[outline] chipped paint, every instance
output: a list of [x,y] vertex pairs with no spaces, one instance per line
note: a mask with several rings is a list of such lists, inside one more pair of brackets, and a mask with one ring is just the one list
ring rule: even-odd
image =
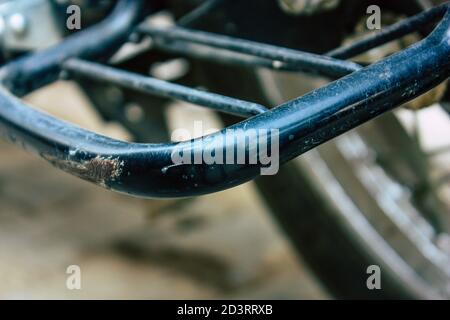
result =
[[109,157],[104,157],[98,156],[89,160],[81,161],[75,161],[68,159],[60,159],[47,155],[42,156],[52,164],[58,168],[64,171],[77,176],[88,181],[98,184],[104,187],[107,187],[108,182],[114,181],[121,176],[124,164],[124,162],[117,158]]

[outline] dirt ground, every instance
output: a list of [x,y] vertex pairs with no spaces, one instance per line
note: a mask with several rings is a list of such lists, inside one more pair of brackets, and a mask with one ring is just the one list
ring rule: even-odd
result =
[[[328,296],[294,252],[276,225],[251,183],[228,191],[193,199],[161,201],[136,199],[106,191],[57,170],[42,160],[6,143],[0,142],[0,261],[0,299],[24,299],[72,299],[87,298],[164,299],[229,298],[262,299],[266,298],[301,299],[327,298]],[[104,126],[92,111],[79,106],[79,101],[69,98],[75,89],[69,85],[58,85],[56,89],[31,97],[35,105],[44,105],[55,114],[83,123],[85,127],[111,135],[121,135],[114,126]],[[81,290],[68,290],[66,286],[66,270],[69,265],[78,265],[81,269]],[[52,99],[52,94],[56,94],[57,99]]]

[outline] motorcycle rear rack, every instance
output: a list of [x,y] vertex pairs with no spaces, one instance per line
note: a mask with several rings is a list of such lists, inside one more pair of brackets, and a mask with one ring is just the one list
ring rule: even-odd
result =
[[[19,58],[0,68],[0,134],[11,142],[37,154],[64,171],[112,190],[142,197],[174,197],[195,196],[227,189],[250,180],[259,175],[262,164],[174,164],[171,155],[180,148],[194,152],[213,152],[216,144],[198,144],[199,139],[178,143],[144,144],[118,141],[83,129],[31,108],[18,98],[55,81],[64,73],[95,79],[151,94],[187,101],[222,112],[240,115],[247,119],[228,128],[238,135],[247,130],[274,129],[279,133],[279,162],[284,163],[353,128],[426,92],[450,77],[450,8],[448,2],[388,27],[375,34],[325,54],[321,55],[190,29],[189,23],[214,9],[220,1],[214,0],[208,1],[179,21],[176,27],[158,28],[140,24],[143,0],[120,0],[109,17],[97,25],[73,35],[55,47]],[[203,91],[156,79],[135,74],[98,63],[128,41],[131,34],[151,36],[157,48],[171,52],[179,52],[192,57],[249,66],[319,74],[336,80],[323,87],[269,110],[259,104]],[[424,40],[379,62],[364,67],[356,63],[346,60],[366,51],[421,29],[439,20],[439,24]],[[224,151],[237,148],[238,136],[221,146]],[[226,136],[226,129],[209,136],[212,140]],[[205,46],[209,50],[200,50],[192,44]]]

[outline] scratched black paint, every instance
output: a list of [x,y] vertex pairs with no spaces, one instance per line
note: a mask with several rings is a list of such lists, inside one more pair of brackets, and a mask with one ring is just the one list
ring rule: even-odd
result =
[[[98,26],[80,33],[51,49],[15,61],[0,69],[0,75],[4,88],[0,88],[0,134],[15,143],[40,155],[66,171],[116,191],[144,197],[176,197],[200,195],[229,188],[250,180],[260,173],[260,165],[222,165],[190,164],[174,166],[171,157],[176,144],[139,144],[122,142],[93,133],[59,120],[28,107],[8,91],[21,95],[36,89],[57,79],[62,64],[70,58],[99,59],[125,41],[138,20],[142,1],[121,0],[111,17]],[[446,6],[447,11],[438,27],[425,40],[384,60],[352,73],[321,88],[233,126],[232,129],[278,129],[280,134],[280,163],[285,162],[429,90],[450,76],[450,12]],[[223,131],[215,134],[223,135]]]

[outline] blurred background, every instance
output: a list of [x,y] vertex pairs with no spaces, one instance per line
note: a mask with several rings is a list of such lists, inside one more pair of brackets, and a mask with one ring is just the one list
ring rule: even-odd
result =
[[[196,198],[169,200],[143,200],[110,192],[55,169],[43,160],[7,143],[0,143],[0,299],[217,299],[436,298],[450,298],[450,96],[446,82],[425,95],[311,151],[284,165],[277,176],[260,178],[230,190]],[[242,119],[224,116],[189,104],[139,93],[107,83],[80,78],[57,82],[25,97],[26,102],[43,111],[98,133],[125,141],[150,142],[169,141],[171,132],[182,127],[194,133],[194,121],[202,121],[204,131],[217,130]],[[368,0],[331,0],[332,5],[321,7],[328,1],[246,0],[223,2],[221,7],[193,23],[196,29],[312,52],[322,53],[372,34],[365,25]],[[274,107],[326,84],[330,80],[297,72],[284,72],[227,64],[191,56],[184,50],[173,52],[159,39],[145,37],[124,45],[108,63],[117,68]],[[434,3],[424,0],[400,0],[395,2],[379,0],[374,2],[381,7],[383,27],[431,7]],[[171,27],[178,19],[208,0],[170,0],[144,23]],[[432,27],[427,28],[352,58],[357,63],[371,64],[420,40]],[[107,14],[116,2],[73,1],[86,6],[95,22]],[[382,267],[382,291],[369,291],[366,285],[367,267],[374,264]],[[82,290],[68,290],[66,268],[76,264],[81,268]],[[3,57],[7,59],[41,47],[30,41],[31,47],[16,47],[27,41],[17,41],[12,31],[12,50]],[[36,1],[48,6],[58,4],[58,17],[65,17],[65,1]],[[215,49],[189,44],[190,49],[217,54]],[[56,33],[51,40],[57,43],[65,34]],[[300,6],[286,6],[290,1]],[[53,10],[44,13],[53,17]]]
[[[266,207],[255,190],[252,182],[234,189],[199,198],[175,200],[143,200],[109,192],[53,168],[43,160],[29,154],[14,146],[0,142],[0,274],[0,299],[79,299],[204,299],[227,298],[282,299],[327,298],[327,295],[295,253],[270,216]],[[89,105],[88,100],[73,83],[58,83],[28,97],[29,102],[65,119],[101,133],[124,139],[128,134],[118,126],[105,124]],[[79,265],[82,272],[82,290],[69,291],[66,287],[66,270],[69,265]],[[205,111],[195,107],[188,107],[190,116]]]

